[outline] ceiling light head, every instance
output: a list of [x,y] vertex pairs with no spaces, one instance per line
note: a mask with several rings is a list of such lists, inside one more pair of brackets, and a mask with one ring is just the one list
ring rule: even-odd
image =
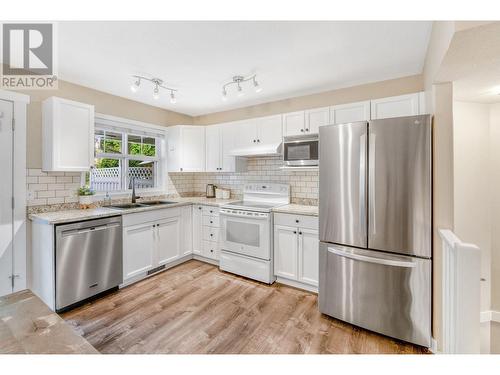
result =
[[159,88],[158,84],[156,84],[154,89],[153,92],[153,98],[156,100],[160,99],[159,98]]
[[237,95],[238,97],[242,97],[244,94],[243,90],[239,82],[238,81],[237,88],[237,92],[238,90]]
[[256,79],[255,75],[253,78],[254,89],[256,93],[258,93],[262,91],[262,87],[261,87]]
[[175,104],[177,101],[176,97],[175,96],[174,91],[171,91],[170,96],[170,102],[171,104]]
[[137,92],[139,88],[141,81],[140,83],[140,79],[138,76],[136,80],[130,87],[131,91],[135,93],[136,92]]

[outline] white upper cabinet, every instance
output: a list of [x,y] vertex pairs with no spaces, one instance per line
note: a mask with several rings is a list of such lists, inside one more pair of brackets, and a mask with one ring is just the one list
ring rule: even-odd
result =
[[332,124],[339,124],[362,121],[366,121],[370,120],[370,101],[363,101],[359,102],[351,103],[340,105],[330,107],[330,119]]
[[283,114],[283,136],[294,136],[298,135],[305,134],[306,130],[305,117],[305,111],[299,111]]
[[417,115],[425,113],[424,106],[423,93],[414,93],[410,94],[390,97],[372,100],[371,103],[371,119],[379,119],[397,117]]
[[212,125],[206,127],[206,170],[208,172],[217,172],[222,170],[222,151],[221,128],[219,125]]
[[243,149],[250,148],[256,145],[257,141],[256,120],[254,119],[249,120],[239,121],[232,124],[235,126],[234,143],[234,149]]
[[42,127],[43,171],[87,171],[94,163],[94,106],[69,100],[56,97],[51,97],[44,101],[42,107]]
[[315,134],[319,133],[319,127],[330,124],[330,107],[324,107],[305,111],[305,134]]
[[169,172],[205,172],[205,127],[201,126],[197,126],[180,125],[168,128],[168,158],[167,163]]
[[266,117],[258,118],[256,122],[257,132],[257,142],[259,145],[264,144],[278,144],[282,142],[282,115],[275,115]]

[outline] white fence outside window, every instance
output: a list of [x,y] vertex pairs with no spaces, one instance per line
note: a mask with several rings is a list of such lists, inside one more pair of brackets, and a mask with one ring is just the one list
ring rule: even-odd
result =
[[[90,188],[95,191],[113,191],[126,190],[127,186],[122,188],[121,183],[122,179],[120,167],[113,167],[109,168],[93,168],[90,173]],[[136,188],[154,188],[154,177],[153,172],[154,168],[146,167],[128,167],[128,176],[127,183],[131,177],[135,177]]]

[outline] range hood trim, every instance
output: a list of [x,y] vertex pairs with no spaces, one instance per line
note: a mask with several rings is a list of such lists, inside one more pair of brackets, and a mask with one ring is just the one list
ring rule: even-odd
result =
[[274,156],[278,156],[282,154],[281,149],[282,151],[282,143],[272,143],[274,144],[261,145],[254,147],[246,148],[234,149],[229,152],[229,155],[237,157],[257,157]]

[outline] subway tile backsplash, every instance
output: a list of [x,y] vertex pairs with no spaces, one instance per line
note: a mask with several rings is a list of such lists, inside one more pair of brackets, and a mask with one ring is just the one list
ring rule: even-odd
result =
[[291,190],[291,202],[297,204],[318,205],[319,174],[317,170],[312,170],[294,171],[279,169],[282,165],[282,161],[281,157],[266,157],[262,158],[248,158],[248,171],[243,173],[235,173],[231,172],[225,173],[169,173],[169,193],[175,192],[182,196],[191,194],[200,195],[205,193],[206,184],[212,183],[218,187],[231,190],[231,197],[241,197],[243,193],[243,187],[246,182],[269,182],[286,183],[290,184]]
[[[248,158],[248,172],[238,173],[230,172],[206,173],[169,173],[167,177],[168,197],[185,196],[196,196],[205,194],[206,185],[210,183],[220,188],[230,189],[232,198],[241,198],[245,182],[274,182],[291,184],[291,202],[296,204],[317,205],[318,201],[319,174],[317,170],[292,171],[280,169],[282,162],[281,157],[264,157],[262,158]],[[77,190],[80,186],[81,176],[80,172],[44,172],[40,169],[27,169],[28,206],[45,206],[56,205],[74,208],[71,204],[78,202]]]

